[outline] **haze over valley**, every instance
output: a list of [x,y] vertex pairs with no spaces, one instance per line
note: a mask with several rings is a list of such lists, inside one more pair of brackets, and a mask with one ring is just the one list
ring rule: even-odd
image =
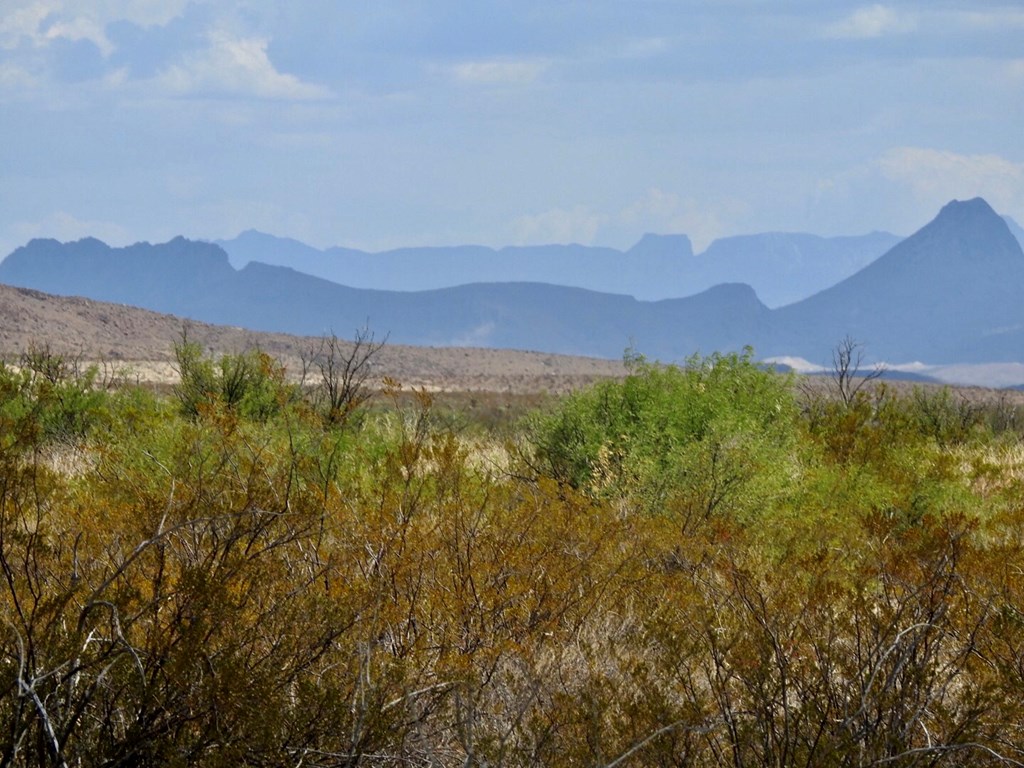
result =
[[427,290],[481,282],[541,282],[602,292],[627,294],[639,300],[653,301],[691,295],[725,282],[749,283],[765,304],[772,307],[790,303],[828,287],[864,267],[901,239],[881,231],[862,236],[826,238],[802,233],[769,233],[716,239],[703,253],[695,254],[688,236],[647,234],[626,251],[573,244],[504,247],[499,250],[477,246],[406,248],[374,254],[340,247],[318,250],[296,241],[248,230],[232,240],[216,241],[228,254],[232,267],[241,268],[252,261],[282,266],[352,287],[404,291]]
[[[1024,260],[1014,221],[999,216],[982,198],[947,203],[930,223],[903,240],[885,234],[829,239],[805,235],[767,234],[715,241],[704,254],[694,255],[685,235],[647,236],[627,252],[580,246],[553,246],[491,250],[469,246],[446,249],[411,249],[375,254],[337,248],[321,252],[298,243],[249,232],[220,245],[178,238],[162,244],[112,248],[93,238],[67,243],[37,239],[16,250],[0,264],[0,282],[55,294],[131,305],[208,323],[305,336],[348,332],[365,326],[396,344],[529,350],[565,355],[619,359],[627,349],[664,362],[680,362],[693,355],[754,349],[758,357],[807,368],[828,367],[835,344],[848,337],[863,345],[866,364],[881,363],[927,378],[995,385],[1024,384],[1020,366],[1024,324]],[[777,296],[786,290],[799,298],[779,308],[768,307],[751,283]],[[796,265],[814,277],[801,282],[789,279]],[[737,279],[705,287],[711,276]],[[673,296],[654,301],[641,298],[652,293]],[[835,283],[821,287],[822,275],[832,275]],[[450,286],[416,290],[421,283]],[[459,283],[472,276],[487,282]]]
[[[369,326],[398,343],[544,351],[618,359],[628,347],[663,361],[752,345],[758,356],[804,367],[829,366],[830,348],[848,334],[862,342],[869,359],[914,375],[963,377],[1018,384],[1016,258],[993,211],[1017,234],[1024,215],[1024,166],[1021,40],[1024,10],[999,0],[884,3],[680,3],[573,5],[381,1],[371,9],[339,4],[181,0],[156,3],[86,0],[7,0],[0,22],[0,257],[7,256],[0,280],[62,295],[82,295],[238,327],[314,335]],[[942,211],[952,201],[986,200],[986,210]]]

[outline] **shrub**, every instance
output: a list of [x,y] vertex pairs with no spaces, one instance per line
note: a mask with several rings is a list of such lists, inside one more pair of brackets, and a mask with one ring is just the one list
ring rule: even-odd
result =
[[748,349],[744,354],[714,355],[705,358],[693,357],[682,367],[655,365],[640,359],[630,361],[631,373],[622,381],[606,381],[569,397],[553,413],[537,418],[532,426],[535,467],[543,473],[597,496],[627,496],[652,512],[670,507],[685,510],[686,515],[707,518],[726,501],[739,501],[739,489],[746,486],[748,502],[757,499],[750,483],[784,465],[793,439],[796,411],[788,379],[756,366]]
[[958,396],[953,394],[948,387],[935,391],[915,387],[909,407],[912,415],[922,433],[935,440],[937,444],[943,447],[968,442],[982,423],[983,413],[981,406],[972,402],[962,394]]
[[257,349],[235,354],[224,354],[217,360],[204,356],[200,346],[183,335],[182,340],[174,347],[180,380],[174,391],[183,414],[195,418],[206,408],[219,404],[241,416],[264,421],[278,414],[285,407],[299,399],[299,388],[285,382],[285,368],[267,354]]
[[44,348],[34,347],[22,355],[17,368],[0,363],[0,414],[8,440],[17,437],[25,448],[46,443],[81,441],[102,418],[109,396],[98,384],[99,368],[94,365],[83,370],[79,364]]

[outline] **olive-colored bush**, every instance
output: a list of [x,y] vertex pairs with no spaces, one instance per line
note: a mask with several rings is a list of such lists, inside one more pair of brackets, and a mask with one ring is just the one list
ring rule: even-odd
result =
[[[948,428],[949,403],[921,403],[873,390],[799,411],[790,384],[741,355],[695,359],[681,369],[637,363],[629,378],[584,390],[532,417],[508,445],[482,429],[453,431],[425,392],[395,394],[394,403],[338,425],[285,394],[270,364],[236,396],[223,389],[231,370],[194,360],[195,409],[129,386],[113,392],[22,368],[0,370],[0,764],[15,766],[279,766],[507,766],[1020,765],[1024,760],[1024,507],[1015,468],[996,463],[1012,437]],[[62,407],[75,416],[72,430],[47,427]],[[70,445],[76,461],[56,462],[50,449]],[[76,387],[81,399],[57,396]]]

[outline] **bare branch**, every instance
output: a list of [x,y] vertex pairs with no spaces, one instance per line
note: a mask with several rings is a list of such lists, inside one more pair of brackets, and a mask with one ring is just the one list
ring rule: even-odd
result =
[[318,349],[303,360],[303,377],[310,367],[319,373],[319,382],[315,388],[314,402],[327,424],[337,426],[345,423],[353,413],[373,395],[368,383],[373,369],[373,359],[386,344],[387,337],[377,343],[374,339],[374,334],[365,326],[357,331],[351,343],[341,342],[333,332],[322,339]]
[[869,371],[861,372],[865,354],[864,345],[847,335],[838,344],[833,351],[832,381],[844,405],[850,405],[867,384],[881,377],[885,371],[884,365],[877,364]]

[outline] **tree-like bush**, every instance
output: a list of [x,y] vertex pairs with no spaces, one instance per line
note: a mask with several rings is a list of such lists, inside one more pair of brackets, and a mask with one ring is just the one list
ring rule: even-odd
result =
[[750,350],[744,353],[690,358],[683,367],[650,364],[642,359],[632,360],[630,374],[622,381],[606,381],[568,397],[553,413],[537,418],[532,427],[535,466],[542,472],[600,497],[629,497],[651,512],[670,508],[690,519],[706,519],[725,504],[750,507],[769,486],[759,482],[776,474],[786,466],[795,434],[796,411],[789,380],[754,364]]
[[0,418],[7,424],[4,430],[11,438],[21,430],[22,446],[81,441],[91,429],[103,420],[104,407],[108,400],[108,392],[100,386],[98,365],[84,367],[76,360],[71,360],[44,347],[34,347],[21,356],[16,367],[0,362]]
[[257,349],[235,354],[224,354],[217,359],[204,355],[201,346],[183,334],[182,340],[174,346],[179,380],[174,390],[183,414],[194,418],[207,409],[220,406],[248,418],[266,420],[279,413],[288,405],[299,400],[299,387],[287,382],[284,367],[269,355]]

